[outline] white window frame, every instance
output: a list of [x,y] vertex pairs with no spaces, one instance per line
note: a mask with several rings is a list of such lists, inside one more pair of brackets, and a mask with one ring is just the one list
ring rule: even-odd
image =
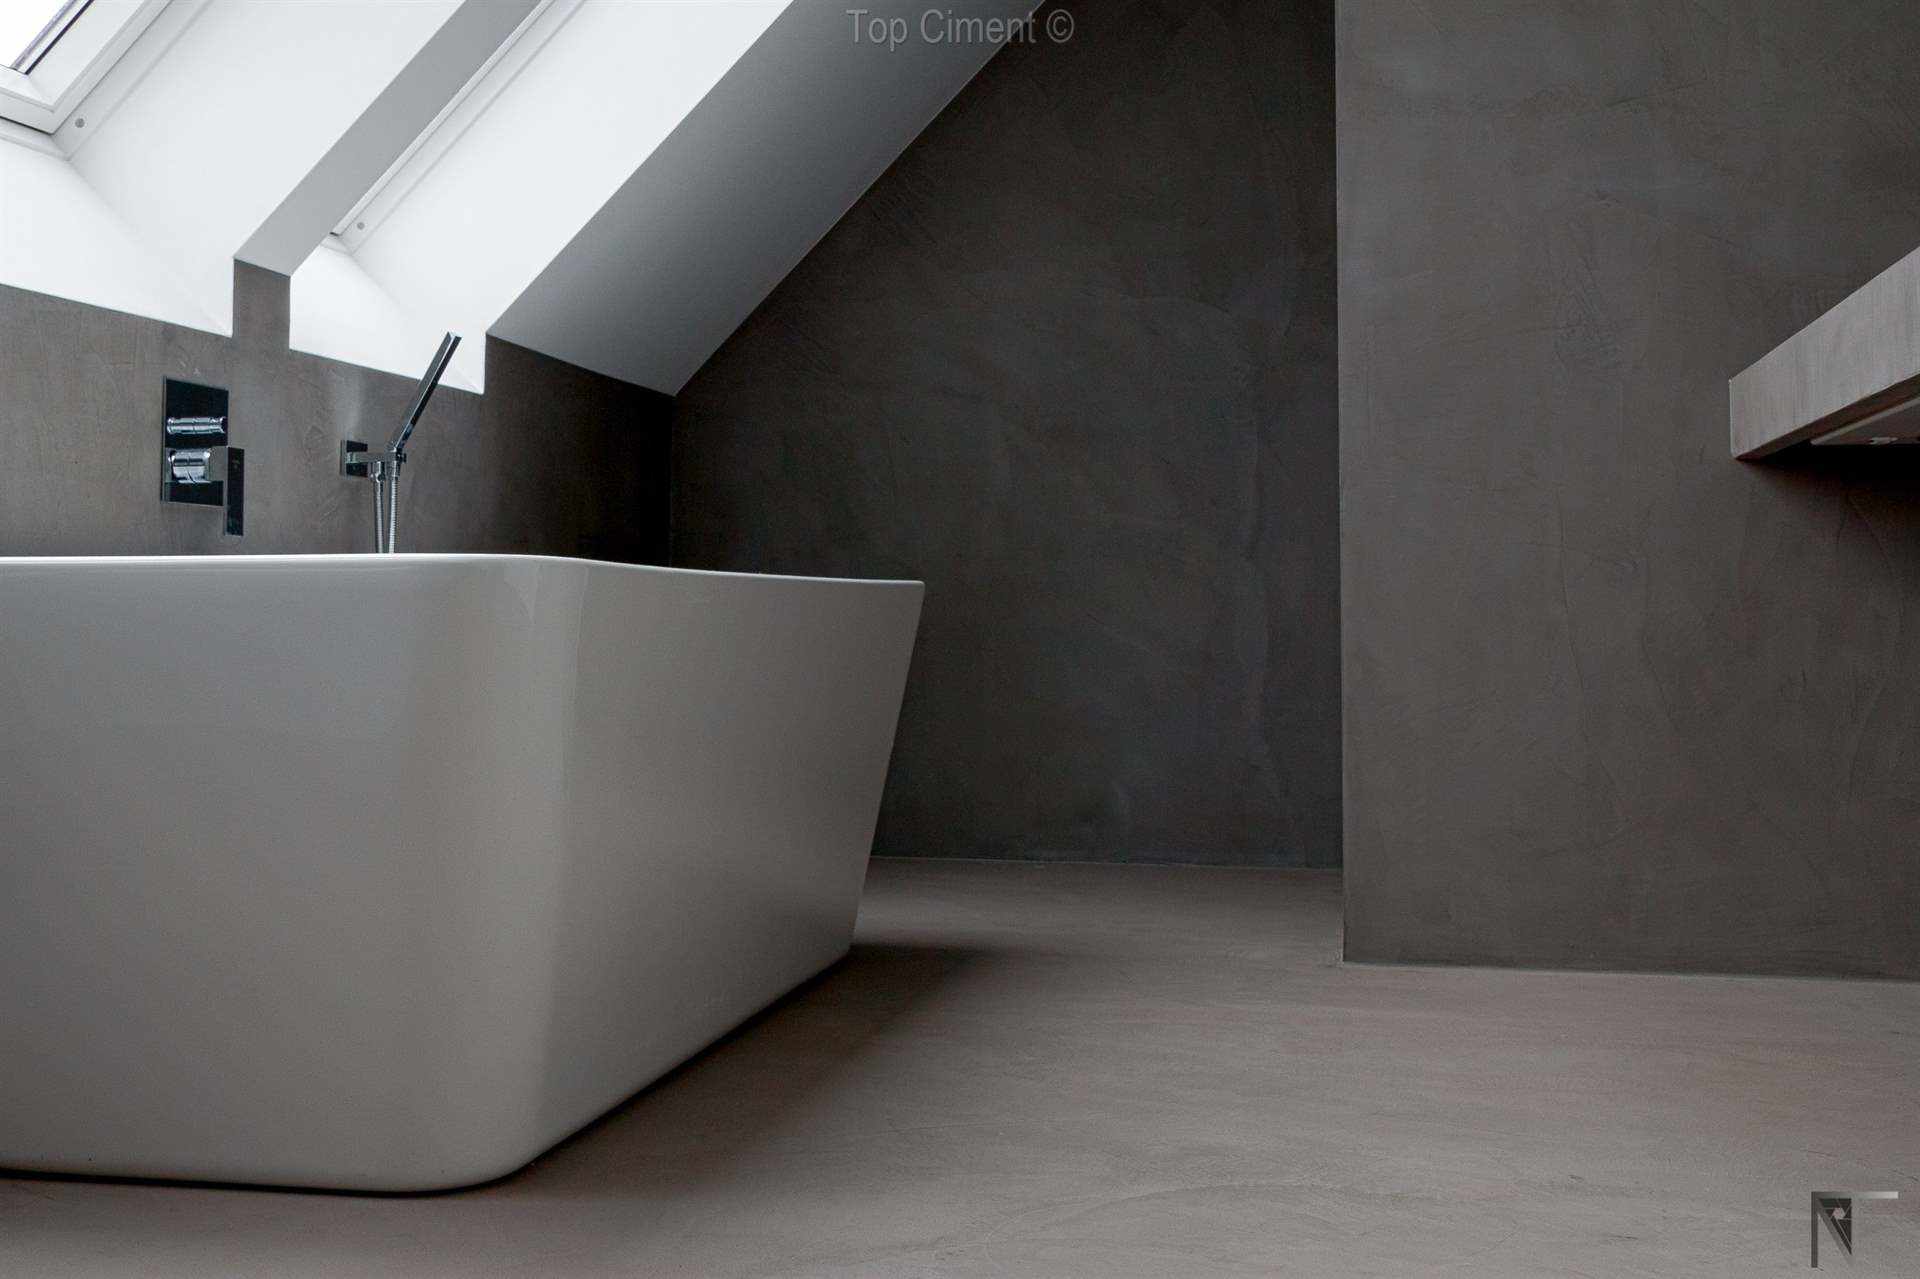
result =
[[0,65],[0,118],[50,136],[62,127],[86,97],[168,5],[171,0],[86,0],[65,16],[62,26],[25,73]]
[[543,0],[538,4],[332,230],[330,243],[351,253],[359,248],[525,67],[578,9],[585,0]]

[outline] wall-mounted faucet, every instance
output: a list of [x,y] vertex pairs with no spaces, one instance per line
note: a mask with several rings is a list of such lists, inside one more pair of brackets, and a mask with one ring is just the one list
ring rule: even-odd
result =
[[244,450],[229,445],[229,392],[225,389],[169,378],[163,384],[162,502],[215,507],[224,510],[224,531],[231,536],[244,535]]
[[372,479],[375,485],[376,517],[376,545],[378,553],[393,554],[396,550],[400,473],[406,458],[406,445],[461,340],[459,336],[450,332],[445,335],[418,387],[411,408],[384,450],[373,451],[363,442],[352,440],[342,441],[340,471],[343,476]]

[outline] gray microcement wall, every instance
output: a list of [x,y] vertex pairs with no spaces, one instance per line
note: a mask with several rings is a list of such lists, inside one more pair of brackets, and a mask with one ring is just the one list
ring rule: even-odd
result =
[[[370,552],[374,543],[371,484],[337,475],[340,439],[384,440],[410,403],[415,381],[287,350],[287,278],[241,264],[236,267],[235,337],[229,338],[0,286],[0,438],[7,450],[0,471],[0,555]],[[665,560],[669,399],[496,340],[489,340],[487,394],[440,388],[415,436],[403,485],[399,540],[403,550],[558,554],[657,563]],[[246,449],[246,534],[224,537],[220,511],[159,501],[162,382],[168,376],[228,387],[233,443]]]
[[1338,21],[1339,289],[1347,953],[1352,959],[1920,976],[1920,458],[1885,452],[1797,451],[1761,466],[1729,459],[1726,379],[1920,242],[1920,142],[1908,69],[1920,53],[1920,5],[1770,0],[1741,5],[1595,0],[1340,0]]
[[696,567],[923,578],[929,593],[876,845],[885,854],[1329,865],[1339,861],[1337,482],[1330,5],[1289,0],[1074,4],[1074,36],[1004,48],[679,395],[673,434],[673,562]]

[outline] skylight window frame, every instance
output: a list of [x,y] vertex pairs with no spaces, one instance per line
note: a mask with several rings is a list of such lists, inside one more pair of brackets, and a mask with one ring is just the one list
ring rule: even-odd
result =
[[351,254],[358,249],[429,171],[445,155],[582,5],[585,0],[541,0],[419,135],[331,230],[328,243]]
[[26,73],[0,65],[0,118],[49,136],[59,131],[97,85],[173,0],[141,0],[129,9],[95,0],[87,0],[61,13],[40,41]]

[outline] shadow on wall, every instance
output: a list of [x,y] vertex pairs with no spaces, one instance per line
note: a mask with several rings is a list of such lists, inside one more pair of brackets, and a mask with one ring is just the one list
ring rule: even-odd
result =
[[1796,536],[1829,545],[1835,542],[1852,544],[1846,565],[1881,578],[1892,593],[1881,598],[1877,592],[1865,591],[1858,604],[1887,611],[1888,618],[1896,617],[1902,600],[1920,592],[1920,547],[1913,545],[1908,530],[1912,511],[1920,506],[1920,446],[1828,446],[1800,445],[1746,464],[1761,481],[1757,491],[1761,496],[1749,513],[1761,546]]

